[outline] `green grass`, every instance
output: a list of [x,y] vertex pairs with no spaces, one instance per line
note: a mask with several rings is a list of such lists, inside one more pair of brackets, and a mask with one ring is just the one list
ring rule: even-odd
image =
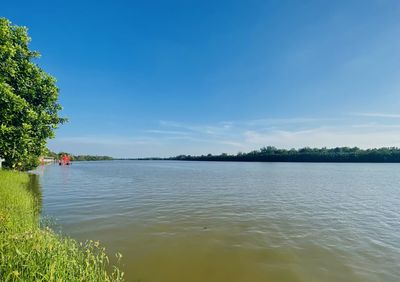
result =
[[[48,228],[40,228],[37,198],[26,188],[29,182],[29,174],[0,170],[0,281],[123,281],[123,273],[115,266],[111,267],[104,248],[100,246],[98,242],[90,241],[83,243],[79,243],[73,239],[61,236]],[[120,259],[119,253],[116,258]]]

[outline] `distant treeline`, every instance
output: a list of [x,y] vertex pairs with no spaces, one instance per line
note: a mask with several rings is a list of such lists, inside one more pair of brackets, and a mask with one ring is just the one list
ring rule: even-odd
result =
[[88,155],[73,155],[69,153],[65,152],[60,152],[58,153],[52,152],[49,150],[47,150],[46,153],[46,157],[50,157],[54,158],[58,160],[64,155],[66,155],[70,156],[71,160],[74,161],[94,161],[109,160],[113,160],[113,158],[109,156]]
[[279,149],[269,146],[246,153],[239,153],[235,155],[224,154],[214,155],[211,154],[198,156],[184,155],[180,155],[175,157],[167,158],[169,160],[196,161],[234,161],[257,162],[368,162],[391,163],[400,162],[400,148],[393,147],[387,148],[361,149],[356,147],[318,148],[285,149]]
[[73,155],[71,156],[72,161],[92,161],[109,160],[113,160],[113,158],[109,156],[104,156],[86,155]]

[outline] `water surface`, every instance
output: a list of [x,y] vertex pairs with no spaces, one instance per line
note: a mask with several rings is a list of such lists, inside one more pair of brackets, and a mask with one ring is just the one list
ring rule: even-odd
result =
[[400,164],[323,164],[301,163],[234,163],[212,162],[146,161],[109,161],[105,162],[77,162],[68,167],[53,165],[40,169],[42,190],[42,214],[54,217],[63,232],[79,240],[92,239],[101,241],[111,254],[119,250],[122,254],[127,281],[195,282],[200,281],[216,282],[321,281],[400,281]]

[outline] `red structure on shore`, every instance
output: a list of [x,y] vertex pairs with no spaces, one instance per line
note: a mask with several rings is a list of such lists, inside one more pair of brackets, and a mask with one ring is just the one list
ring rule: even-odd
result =
[[71,164],[71,160],[70,156],[69,156],[65,154],[66,155],[63,155],[61,156],[59,161],[59,165],[69,165]]

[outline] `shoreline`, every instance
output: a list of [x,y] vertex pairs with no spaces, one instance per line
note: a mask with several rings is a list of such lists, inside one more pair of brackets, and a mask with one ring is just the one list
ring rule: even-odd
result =
[[[28,187],[35,176],[25,172],[0,170],[0,254],[0,280],[34,281],[38,280],[43,281],[123,281],[123,273],[117,266],[111,266],[104,248],[98,242],[92,241],[80,243],[73,239],[56,233],[48,227],[41,226],[39,217],[41,205],[40,201]],[[121,258],[120,254],[116,255]]]

